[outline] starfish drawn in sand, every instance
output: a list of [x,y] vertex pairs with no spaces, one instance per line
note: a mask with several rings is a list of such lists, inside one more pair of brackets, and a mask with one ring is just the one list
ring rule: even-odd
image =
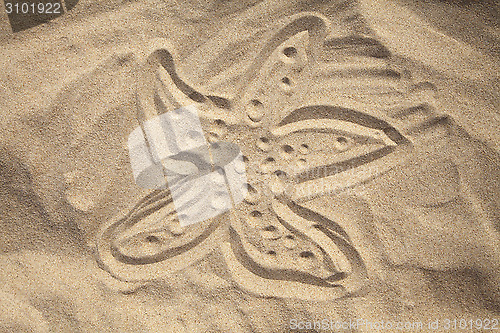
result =
[[[149,117],[167,112],[167,104],[177,107],[195,105],[209,142],[227,142],[236,144],[241,150],[248,184],[245,199],[231,210],[217,217],[187,226],[180,225],[169,189],[155,189],[129,211],[110,222],[102,231],[98,239],[98,260],[103,268],[116,278],[126,281],[139,281],[153,279],[183,269],[216,250],[220,251],[235,282],[243,289],[261,296],[291,297],[309,300],[328,300],[360,293],[369,280],[365,264],[342,225],[303,205],[310,200],[353,187],[386,172],[406,158],[423,133],[417,128],[443,125],[448,119],[436,115],[426,103],[415,97],[434,89],[429,83],[415,83],[391,67],[391,54],[383,45],[354,23],[350,32],[334,34],[329,20],[317,13],[303,13],[291,17],[267,34],[267,42],[235,84],[233,98],[201,93],[183,81],[176,70],[172,53],[168,46],[155,44],[144,64],[144,76],[138,92],[139,121],[143,123]],[[207,189],[195,187],[185,195],[202,198]],[[222,75],[213,79],[214,86],[228,84]],[[412,123],[412,114],[421,114],[418,124]],[[374,106],[393,105],[385,108]]]

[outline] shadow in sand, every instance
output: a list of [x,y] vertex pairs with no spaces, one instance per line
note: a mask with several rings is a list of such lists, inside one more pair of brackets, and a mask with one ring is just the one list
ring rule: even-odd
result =
[[54,250],[66,248],[70,245],[82,244],[80,233],[73,221],[68,221],[63,224],[53,222],[45,210],[37,194],[33,190],[33,185],[31,175],[28,169],[14,154],[4,147],[0,147],[0,209],[1,213],[0,251],[4,253],[24,249],[38,250],[43,249]]

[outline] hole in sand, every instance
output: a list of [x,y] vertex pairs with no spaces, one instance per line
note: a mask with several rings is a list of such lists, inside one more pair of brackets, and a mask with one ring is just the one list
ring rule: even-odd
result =
[[272,225],[268,225],[270,226],[265,226],[267,227],[263,228],[264,231],[268,231],[272,232],[277,230],[278,229],[274,226]]
[[298,255],[302,258],[310,258],[314,257],[314,254],[310,251],[304,251],[302,252]]
[[306,144],[301,144],[298,150],[299,150],[299,152],[303,154],[307,154],[309,151],[309,146]]
[[256,99],[252,99],[249,104],[246,108],[247,111],[247,115],[251,121],[256,123],[261,121],[264,115],[264,110],[263,105],[260,101]]
[[307,164],[307,163],[306,159],[299,159],[296,164],[298,164],[296,165],[300,168],[305,168]]
[[275,175],[278,177],[285,177],[286,175],[287,174],[283,171],[281,170],[277,170],[274,172],[274,176]]
[[287,47],[283,49],[283,54],[287,57],[292,58],[296,56],[297,56],[298,52],[296,48],[294,47]]
[[226,125],[224,121],[221,119],[216,119],[215,122],[216,125],[219,126],[224,126]]
[[290,84],[291,86],[291,80],[287,77],[283,77],[281,80],[282,83],[289,86]]
[[256,99],[253,99],[250,101],[253,106],[261,106],[263,105],[261,101],[260,103],[260,101]]
[[161,241],[158,237],[153,235],[150,235],[145,238],[147,242],[152,243],[156,243],[156,244],[161,242]]
[[286,145],[282,146],[282,148],[283,152],[289,154],[293,152],[294,150],[292,146],[288,145]]
[[250,214],[252,217],[257,218],[262,217],[262,213],[258,211],[254,210],[256,211],[252,211]]
[[271,150],[270,140],[269,139],[265,137],[261,137],[257,142],[256,144],[259,149],[265,152],[267,152]]

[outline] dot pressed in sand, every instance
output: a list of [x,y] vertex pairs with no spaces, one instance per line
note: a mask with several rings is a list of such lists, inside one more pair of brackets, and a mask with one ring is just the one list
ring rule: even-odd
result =
[[288,154],[290,154],[294,152],[294,148],[292,146],[288,145],[283,145],[282,148],[283,153]]
[[286,57],[291,58],[297,56],[298,52],[296,48],[294,47],[287,47],[283,49],[283,53]]
[[146,241],[149,243],[153,243],[157,244],[161,242],[159,238],[158,237],[153,235],[150,235],[146,237]]
[[299,152],[303,154],[305,154],[309,153],[310,149],[308,145],[306,144],[301,144],[299,148]]
[[255,99],[252,99],[249,104],[246,108],[247,114],[249,118],[252,122],[259,122],[263,119],[264,113],[264,109],[263,105],[259,100]]
[[265,152],[267,152],[271,150],[271,146],[268,138],[264,137],[261,137],[257,142],[257,147],[261,150]]

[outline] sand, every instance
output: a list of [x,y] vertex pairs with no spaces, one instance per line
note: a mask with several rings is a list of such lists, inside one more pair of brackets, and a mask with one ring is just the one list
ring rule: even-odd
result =
[[[493,43],[499,39],[491,14],[478,5],[387,2],[312,2],[308,1],[220,2],[94,2],[82,0],[73,11],[52,22],[14,35],[3,33],[2,54],[1,186],[2,230],[0,324],[1,332],[241,332],[402,331],[432,331],[436,322],[441,330],[464,318],[470,332],[500,318],[499,185],[498,53]],[[177,105],[197,105],[207,140],[236,142],[245,156],[249,195],[236,208],[214,219],[183,228],[175,218],[158,223],[172,208],[168,192],[143,189],[135,184],[127,150],[127,137],[138,125],[136,91],[154,83],[143,80],[145,59],[157,48],[165,48],[172,55],[176,73],[190,88],[180,88],[163,69],[162,78],[172,96],[162,95],[159,105],[170,111]],[[470,19],[461,29],[445,24],[437,8],[445,8]],[[469,34],[474,21],[490,43]],[[167,205],[152,215],[143,212],[161,201]],[[152,201],[142,199],[153,192]],[[339,322],[337,329],[326,327]]]

